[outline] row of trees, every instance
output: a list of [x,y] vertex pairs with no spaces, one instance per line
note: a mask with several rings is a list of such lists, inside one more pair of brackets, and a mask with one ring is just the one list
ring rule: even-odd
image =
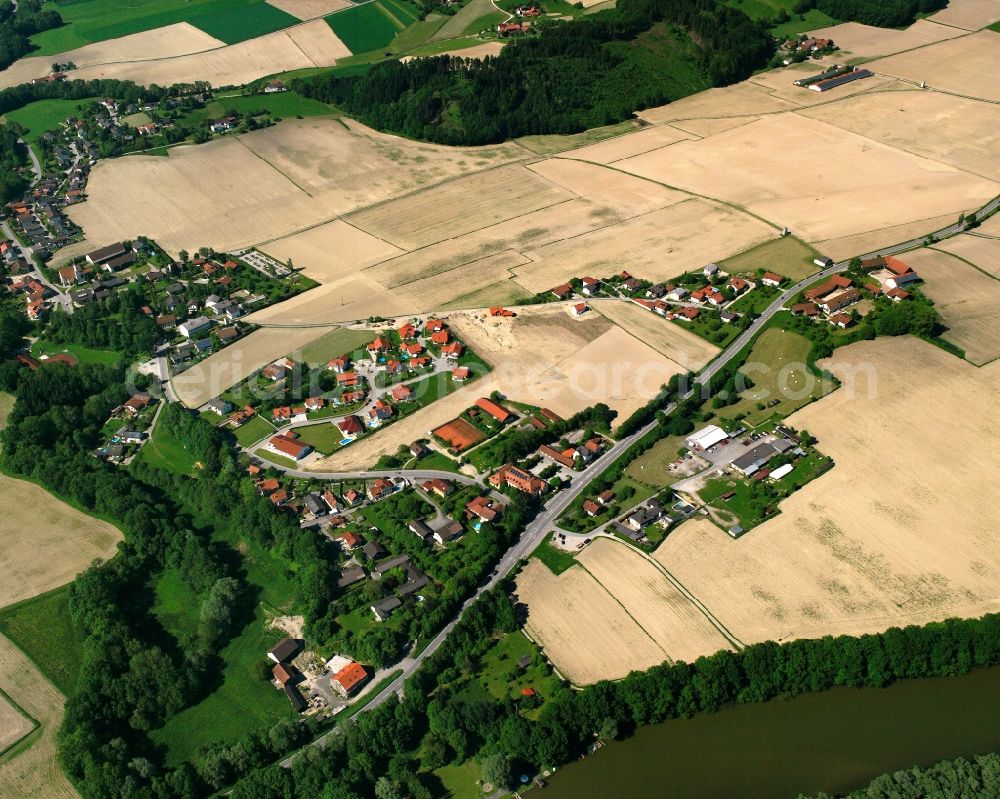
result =
[[155,84],[140,86],[129,80],[108,79],[68,80],[37,83],[22,83],[0,91],[0,116],[39,100],[52,99],[82,100],[97,97],[110,97],[127,104],[145,101],[160,101],[167,97],[174,97],[189,93],[210,91],[210,85],[198,80],[190,84],[174,84],[168,87],[162,87]]
[[20,173],[27,163],[27,156],[24,146],[18,143],[18,134],[8,125],[0,122],[0,203],[5,203],[21,198],[28,187],[28,180]]
[[[491,143],[530,134],[572,133],[626,119],[638,109],[661,104],[700,90],[741,80],[766,63],[773,52],[773,42],[767,30],[740,11],[713,0],[624,0],[615,10],[566,23],[539,24],[539,35],[512,41],[498,57],[478,60],[445,56],[379,64],[363,75],[340,77],[335,75],[296,80],[293,88],[310,97],[337,105],[379,129],[448,144],[473,145]],[[671,44],[658,49],[638,37],[658,23],[668,24]]]

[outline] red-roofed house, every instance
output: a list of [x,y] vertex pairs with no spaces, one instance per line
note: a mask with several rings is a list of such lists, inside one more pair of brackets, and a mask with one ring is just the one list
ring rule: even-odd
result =
[[328,361],[327,368],[337,373],[343,373],[348,371],[351,366],[351,360],[349,356],[345,355],[340,357],[332,359]]
[[403,385],[399,385],[392,389],[391,395],[394,401],[399,402],[404,402],[411,401],[413,396],[413,391],[409,386]]
[[462,382],[466,380],[470,377],[470,371],[469,367],[456,367],[452,369],[452,379],[457,382]]
[[464,350],[464,346],[461,342],[455,341],[442,347],[442,353],[448,360],[458,360],[461,356]]
[[432,333],[448,329],[446,325],[442,320],[434,319],[429,319],[425,325],[425,331]]
[[391,343],[380,336],[367,345],[367,350],[373,361],[376,360],[379,355],[390,350],[391,348]]
[[551,292],[557,299],[562,300],[566,299],[572,295],[573,291],[572,285],[568,283],[552,288]]
[[582,294],[590,295],[596,292],[600,287],[601,281],[595,278],[586,275],[582,280]]
[[432,333],[431,338],[432,343],[439,345],[444,345],[448,343],[450,339],[450,335],[448,330],[440,330]]
[[368,488],[366,493],[369,499],[374,502],[389,494],[394,493],[397,489],[396,485],[388,479],[381,478],[374,481]]
[[345,437],[353,439],[363,432],[364,427],[359,418],[355,415],[349,415],[337,423],[337,427]]
[[762,275],[762,283],[769,286],[778,287],[784,281],[784,277],[773,272],[767,271]]
[[402,350],[411,356],[419,356],[423,352],[424,348],[419,342],[413,342],[402,345]]
[[838,313],[828,318],[830,323],[842,329],[846,328],[853,323],[852,317],[846,314]]
[[357,691],[368,679],[368,675],[365,669],[358,662],[352,661],[347,665],[331,677],[331,685],[337,692],[346,697]]
[[576,316],[580,316],[584,314],[590,310],[588,305],[585,303],[578,303],[572,307],[572,313]]
[[601,512],[602,508],[599,504],[591,500],[587,499],[583,503],[582,507],[586,514],[591,517],[598,515]]
[[487,398],[479,398],[475,403],[477,407],[489,414],[502,424],[506,424],[515,418],[514,414],[499,404]]
[[283,435],[281,436],[273,436],[269,441],[267,447],[271,451],[283,456],[288,457],[296,461],[300,460],[310,453],[312,449],[311,446],[291,439]]
[[404,323],[398,330],[401,340],[408,340],[416,338],[417,334],[417,329],[412,323]]
[[448,495],[451,491],[452,487],[451,483],[438,478],[423,482],[422,487],[426,492],[435,494],[442,498]]

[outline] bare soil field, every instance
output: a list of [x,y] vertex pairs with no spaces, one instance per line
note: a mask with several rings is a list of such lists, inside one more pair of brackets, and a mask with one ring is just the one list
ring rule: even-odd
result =
[[[990,478],[1000,467],[1000,433],[994,423],[1000,402],[1000,365],[977,368],[909,336],[853,344],[820,364],[842,379],[843,387],[791,416],[789,423],[818,437],[820,450],[832,457],[837,466],[783,502],[780,515],[735,541],[705,520],[689,521],[672,533],[654,555],[739,638],[746,642],[880,631],[895,625],[920,624],[953,616],[969,617],[999,610],[1000,543],[991,524],[1000,495],[1000,484]],[[898,419],[922,418],[921,425],[899,425]]]
[[512,165],[489,170],[452,181],[352,215],[349,221],[355,226],[404,249],[411,250],[477,230],[572,199],[573,195],[521,166]]
[[962,170],[993,180],[1000,180],[1000,168],[996,156],[1000,149],[1000,108],[995,104],[961,98],[936,92],[909,90],[897,92],[869,94],[847,98],[842,101],[800,112],[805,115],[920,156],[943,162]]
[[855,22],[849,22],[811,32],[810,36],[832,39],[841,50],[835,57],[851,56],[870,58],[889,55],[912,49],[946,39],[964,35],[960,29],[922,19],[904,30],[874,27]]
[[531,293],[544,291],[575,276],[615,274],[623,269],[651,280],[664,280],[690,269],[747,249],[774,235],[775,229],[752,217],[724,205],[697,198],[693,198],[622,222],[525,252],[533,263],[515,270],[517,283]]
[[30,732],[34,727],[31,720],[21,713],[17,707],[0,694],[0,753],[5,751]]
[[562,157],[607,164],[681,141],[693,137],[684,131],[667,125],[661,125],[640,130],[563,153]]
[[[30,482],[0,475],[0,507],[5,509],[3,542],[0,548],[0,573],[5,577],[0,583],[0,607],[34,596],[70,582],[96,558],[108,559],[114,556],[121,533],[112,525],[87,515],[56,499],[43,489]],[[45,515],[40,518],[38,508],[45,508]]]
[[[757,215],[789,227],[801,238],[813,241],[871,231],[937,215],[976,208],[1000,190],[995,183],[907,153],[801,115],[777,114],[697,142],[682,142],[617,163],[616,167],[702,195],[740,204]],[[885,203],[885,196],[907,196],[907,203]],[[723,253],[713,252],[712,258],[724,257]],[[725,170],[718,169],[720,163],[728,164]]]
[[625,544],[604,538],[595,541],[578,556],[578,562],[617,600],[648,635],[662,647],[670,659],[691,662],[705,653],[731,648],[729,643],[698,609],[670,583],[664,575],[651,563]]
[[79,799],[78,794],[65,777],[59,766],[56,750],[56,735],[63,713],[64,697],[37,669],[33,663],[7,638],[0,634],[0,686],[29,714],[40,723],[41,730],[30,745],[0,759],[0,796],[16,799],[27,799],[31,797],[44,797],[48,799]]
[[987,275],[952,255],[926,248],[905,254],[906,261],[925,281],[920,287],[934,303],[949,329],[942,337],[965,350],[967,359],[973,364],[982,365],[1000,357],[1000,316],[996,313],[1000,306],[1000,280]]
[[874,252],[881,247],[885,247],[918,237],[931,231],[938,230],[954,222],[958,217],[954,214],[947,214],[854,235],[812,242],[813,246],[823,254],[836,260],[841,260],[865,253]]
[[1000,100],[1000,82],[994,78],[1000,71],[1000,34],[990,31],[983,31],[971,35],[944,41],[922,48],[876,60],[866,66],[873,71],[914,82],[926,81],[931,88],[943,89],[966,97],[970,96],[988,100]]
[[699,370],[719,352],[719,348],[696,335],[632,303],[613,300],[596,300],[591,302],[592,308],[639,341],[648,345],[686,370]]
[[[335,65],[337,59],[349,56],[350,52],[323,20],[315,20],[296,27],[272,33],[236,44],[186,55],[149,60],[117,61],[81,68],[73,72],[73,77],[86,80],[107,78],[124,79],[147,85],[152,84],[167,85],[191,80],[193,75],[216,86],[241,85],[271,74],[291,70]],[[299,41],[305,42],[305,47],[300,47]]]
[[330,332],[330,328],[316,327],[301,328],[262,328],[209,357],[172,379],[172,385],[180,400],[191,409],[199,407],[260,368],[286,354],[294,354],[296,350]]
[[935,245],[934,249],[946,251],[973,264],[979,269],[992,275],[1000,280],[1000,237],[990,237],[966,233],[945,240]]
[[1000,19],[1000,0],[951,0],[946,8],[928,18],[932,21],[973,31],[978,30]]
[[613,596],[585,569],[575,565],[557,576],[537,559],[532,559],[517,577],[516,596],[529,607],[526,629],[564,676],[574,684],[583,685],[603,679],[624,678],[631,670],[648,668],[667,660],[667,654],[639,625]]
[[267,0],[268,4],[273,6],[301,20],[308,20],[324,16],[352,5],[349,0]]
[[355,274],[358,270],[403,253],[403,251],[384,241],[356,228],[341,219],[311,228],[300,233],[264,244],[260,248],[269,255],[283,262],[290,260],[309,277],[322,283],[326,283]]
[[[6,70],[0,72],[0,90],[50,74],[53,61],[61,63],[71,62],[81,68],[110,64],[135,62],[171,58],[225,47],[225,43],[187,23],[179,23],[89,45],[54,56],[30,57],[18,60]],[[75,71],[70,77],[78,77]],[[192,80],[191,74],[185,80]]]

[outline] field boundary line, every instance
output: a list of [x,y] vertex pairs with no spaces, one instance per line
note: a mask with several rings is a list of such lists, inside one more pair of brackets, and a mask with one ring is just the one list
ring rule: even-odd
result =
[[29,713],[8,693],[0,686],[0,698],[6,701],[15,711],[29,722],[31,726],[23,735],[14,740],[0,751],[0,762],[2,762],[4,757],[13,750],[23,744],[30,737],[42,727],[41,722]]
[[289,34],[287,29],[281,31],[291,44],[312,64],[314,68],[323,68],[314,61],[301,47]]
[[294,186],[299,190],[312,199],[316,199],[311,193],[297,183],[289,176],[283,172],[261,155],[255,151],[244,142],[242,135],[238,135],[233,138],[250,153],[255,157],[264,163],[277,174]]
[[629,619],[633,621],[636,625],[663,654],[667,661],[673,661],[669,654],[662,646],[629,611],[611,590],[606,586],[581,562],[577,558],[577,563],[595,582],[619,606]]
[[708,609],[699,599],[667,570],[665,566],[643,550],[612,535],[605,533],[603,536],[634,551],[656,567],[671,584],[701,612],[716,629],[738,650],[744,649],[746,645],[732,634]]
[[[1000,280],[996,275],[991,274],[974,263],[963,257],[954,253],[939,248],[932,245],[928,245],[927,249],[947,255],[948,255],[964,263],[992,280]],[[993,237],[985,237],[990,239]]]

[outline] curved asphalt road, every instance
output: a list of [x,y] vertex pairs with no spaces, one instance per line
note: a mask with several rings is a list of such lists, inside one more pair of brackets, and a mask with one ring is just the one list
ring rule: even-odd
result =
[[[616,461],[630,446],[656,426],[655,420],[630,436],[615,443],[607,453],[572,478],[571,487],[561,491],[547,503],[544,509],[528,526],[517,541],[504,555],[489,581],[481,585],[473,596],[466,600],[457,616],[437,634],[418,656],[405,658],[399,665],[402,673],[375,696],[359,713],[375,708],[402,691],[405,682],[420,666],[423,661],[437,650],[457,624],[465,610],[485,592],[493,588],[539,545],[557,518],[589,485],[597,476]],[[725,367],[787,302],[806,287],[824,278],[845,270],[849,259],[831,265],[786,290],[732,343],[698,374],[697,381],[703,382]],[[939,239],[962,232],[966,222],[983,218],[1000,207],[1000,197],[996,197],[962,223],[957,222],[930,234]],[[866,258],[878,255],[893,255],[923,246],[926,235],[856,257]],[[322,746],[328,737],[339,733],[339,725],[309,745]],[[335,473],[326,479],[335,479],[339,476],[370,474],[371,473]],[[293,754],[280,764],[288,768],[297,755]],[[673,403],[663,408],[666,413],[672,412],[677,405]],[[453,473],[444,473],[447,479],[456,479]],[[315,473],[303,472],[301,476],[319,476]],[[690,397],[691,390],[683,398]]]

